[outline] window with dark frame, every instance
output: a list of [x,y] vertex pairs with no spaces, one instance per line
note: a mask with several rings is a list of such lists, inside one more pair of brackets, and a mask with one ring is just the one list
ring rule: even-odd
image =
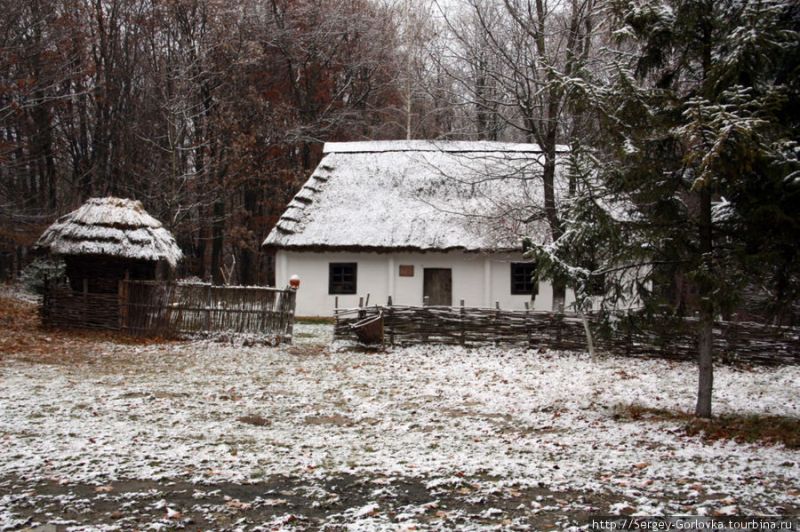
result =
[[533,262],[516,262],[511,264],[511,295],[534,295],[538,294],[538,278],[534,279],[536,272],[536,264]]
[[[606,277],[605,273],[591,273],[586,281],[585,288],[586,294],[590,296],[603,296],[606,292],[606,287],[605,285]],[[593,260],[584,261],[583,267],[591,272],[595,272],[599,269],[597,263]]]
[[329,263],[329,294],[357,294],[357,263]]
[[586,293],[590,296],[601,296],[605,295],[606,291],[605,284],[605,277],[606,277],[604,273],[590,275],[586,285]]

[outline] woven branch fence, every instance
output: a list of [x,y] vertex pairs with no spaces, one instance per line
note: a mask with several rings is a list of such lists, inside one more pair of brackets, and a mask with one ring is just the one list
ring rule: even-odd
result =
[[88,279],[82,281],[82,290],[78,291],[71,288],[69,284],[62,279],[57,281],[45,280],[42,304],[40,312],[43,325],[61,328],[82,328],[108,330],[119,330],[119,314],[120,302],[117,294],[109,293],[98,293],[90,292]]
[[[553,350],[586,351],[587,341],[583,319],[576,314],[564,314],[527,310],[507,310],[470,307],[445,307],[431,306],[417,307],[389,305],[337,310],[334,338],[358,341],[350,325],[361,319],[383,313],[384,343],[391,345],[434,343],[471,346],[494,344],[512,344]],[[697,355],[697,342],[693,330],[696,319],[680,319],[644,324],[633,315],[620,316],[613,328],[604,328],[597,316],[588,315],[587,319],[591,330],[596,351],[615,355],[695,360]],[[721,360],[766,364],[800,364],[800,328],[777,327],[747,322],[716,322],[714,328],[714,352]]]
[[280,289],[263,287],[214,286],[202,283],[172,283],[159,281],[121,280],[117,294],[90,293],[84,280],[82,292],[73,290],[66,283],[46,283],[41,314],[44,325],[60,327],[116,330],[139,336],[173,337],[202,334],[244,334],[266,338],[273,342],[291,342],[293,331],[296,291],[292,289]]

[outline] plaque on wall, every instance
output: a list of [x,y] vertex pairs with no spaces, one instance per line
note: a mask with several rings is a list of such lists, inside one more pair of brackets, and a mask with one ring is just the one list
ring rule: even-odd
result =
[[404,277],[413,277],[414,275],[414,266],[412,265],[400,265],[399,268],[399,276]]

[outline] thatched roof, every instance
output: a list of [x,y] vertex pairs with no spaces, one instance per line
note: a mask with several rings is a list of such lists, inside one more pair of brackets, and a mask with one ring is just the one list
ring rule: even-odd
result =
[[103,255],[124,258],[156,261],[165,259],[173,268],[183,256],[172,234],[157,220],[148,214],[140,201],[111,197],[90,199],[79,208],[62,217],[45,230],[35,245],[57,255]]
[[[544,242],[550,238],[544,216],[542,190],[543,153],[537,145],[494,142],[444,141],[376,141],[369,142],[327,143],[324,149],[325,156],[302,189],[294,198],[264,243],[268,247],[302,250],[438,250],[495,251],[521,249],[521,239],[527,235]],[[564,166],[557,166],[557,197],[566,195],[566,180],[560,178]],[[559,146],[559,155],[568,148]]]

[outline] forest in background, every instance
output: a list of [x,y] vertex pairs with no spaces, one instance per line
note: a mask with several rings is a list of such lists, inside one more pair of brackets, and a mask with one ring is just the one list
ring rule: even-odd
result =
[[[397,20],[404,14],[394,7],[365,0],[37,0],[1,0],[0,7],[0,242],[7,262],[20,261],[45,226],[91,197],[110,195],[140,199],[151,213],[173,231],[187,258],[182,273],[222,282],[222,268],[233,268],[234,281],[245,284],[266,283],[271,269],[259,246],[294,193],[320,158],[322,143],[331,140],[388,139],[406,137],[405,73],[408,66]],[[415,137],[436,137],[444,133],[430,113],[415,109],[425,120],[415,123]]]
[[[116,195],[138,199],[174,233],[186,256],[181,273],[220,283],[263,284],[271,282],[271,259],[259,247],[285,206],[319,160],[323,142],[406,138],[522,141],[540,144],[544,203],[538,216],[550,229],[546,239],[532,243],[542,276],[553,280],[557,301],[568,285],[581,296],[603,281],[612,306],[659,275],[678,313],[706,297],[725,315],[748,290],[779,304],[771,314],[790,314],[800,292],[800,268],[797,256],[800,149],[798,140],[800,79],[800,7],[786,0],[107,0],[0,0],[0,253],[7,277],[10,264],[24,264],[27,251],[46,225],[92,196]],[[556,145],[572,147],[567,165],[573,199],[559,206],[554,193]],[[616,219],[607,208],[614,203],[632,205],[635,215]]]
[[[325,141],[413,138],[536,141],[547,149],[551,192],[557,142],[577,141],[581,116],[566,105],[567,90],[557,87],[547,69],[557,66],[569,73],[588,60],[591,40],[608,40],[609,26],[597,31],[598,4],[593,0],[554,1],[531,20],[515,20],[516,8],[504,2],[409,0],[81,0],[0,0],[0,245],[6,277],[25,262],[30,246],[46,225],[92,196],[116,195],[138,199],[173,232],[186,255],[181,274],[223,282],[223,269],[232,270],[233,281],[244,284],[270,282],[271,259],[258,248],[286,205],[320,158]],[[559,226],[552,201],[547,214],[553,227]],[[540,39],[529,31],[541,22],[543,26]]]

